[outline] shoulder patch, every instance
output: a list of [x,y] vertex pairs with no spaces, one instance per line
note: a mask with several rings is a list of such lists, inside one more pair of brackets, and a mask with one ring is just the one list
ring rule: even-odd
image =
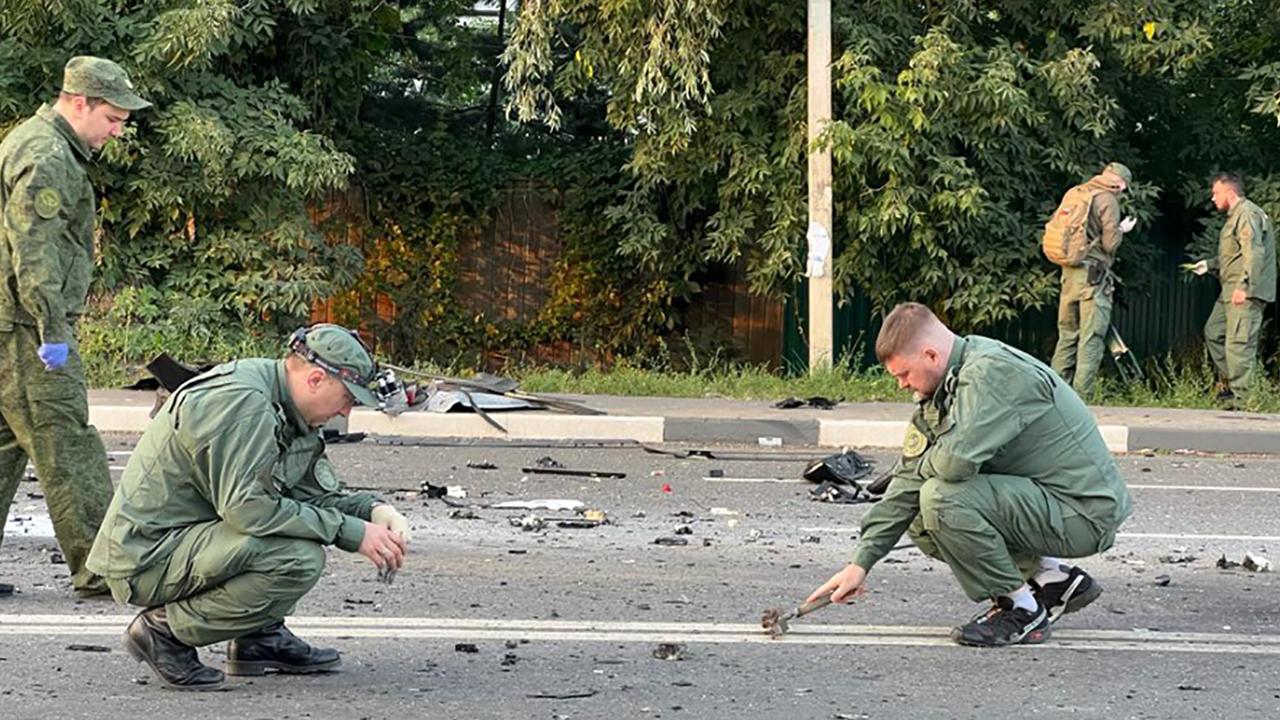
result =
[[922,432],[912,424],[908,426],[904,440],[902,453],[905,458],[915,458],[924,453],[928,446],[928,440]]
[[34,199],[34,207],[37,214],[44,219],[52,219],[58,214],[62,206],[62,199],[58,190],[53,187],[45,187],[36,192]]

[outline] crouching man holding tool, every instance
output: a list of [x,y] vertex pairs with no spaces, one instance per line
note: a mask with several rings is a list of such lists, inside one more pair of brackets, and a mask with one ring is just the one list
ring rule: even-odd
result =
[[866,512],[853,562],[818,588],[809,598],[843,602],[864,590],[866,575],[906,531],[921,551],[948,564],[965,593],[975,601],[991,601],[991,607],[952,631],[951,638],[960,644],[987,647],[1043,642],[1049,635],[1051,622],[1094,601],[1102,587],[1082,570],[1058,559],[1090,556],[1112,547],[1117,529],[1131,511],[1130,495],[1092,416],[1079,397],[1049,367],[1018,350],[985,337],[957,337],[924,305],[909,302],[898,306],[886,317],[875,346],[878,358],[903,388],[913,391],[918,405],[907,431],[902,458],[883,499]]
[[290,633],[282,621],[322,575],[327,544],[362,554],[372,561],[385,581],[403,565],[409,538],[408,522],[395,509],[371,495],[344,492],[326,455],[319,427],[335,416],[348,414],[355,403],[393,414],[405,407],[402,389],[392,373],[381,371],[357,335],[337,325],[317,325],[293,333],[285,360],[251,359],[225,363],[189,381],[170,396],[143,435],[127,465],[90,553],[88,566],[104,577],[116,601],[144,607],[125,632],[124,647],[136,659],[147,663],[166,687],[204,691],[222,686],[224,672],[201,664],[195,648],[228,639],[226,672],[233,675],[262,675],[267,669],[289,674],[331,671],[341,663],[337,650],[314,648]]

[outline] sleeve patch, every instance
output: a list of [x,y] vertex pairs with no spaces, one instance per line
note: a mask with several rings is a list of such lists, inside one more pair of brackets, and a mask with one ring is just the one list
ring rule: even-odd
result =
[[45,187],[36,192],[34,199],[34,207],[37,214],[42,218],[47,219],[51,219],[57,216],[62,206],[62,201],[61,196],[57,189],[52,187]]

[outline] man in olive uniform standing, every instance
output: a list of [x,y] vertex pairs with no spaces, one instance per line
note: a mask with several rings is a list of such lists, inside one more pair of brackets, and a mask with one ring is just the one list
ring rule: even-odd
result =
[[341,662],[336,650],[313,648],[285,629],[283,619],[318,581],[325,566],[325,546],[363,554],[382,570],[400,569],[409,539],[409,523],[394,508],[369,494],[348,494],[341,488],[318,428],[336,415],[347,415],[354,404],[379,405],[371,388],[379,371],[364,345],[351,333],[336,325],[318,325],[295,334],[285,360],[251,359],[223,364],[184,384],[166,401],[141,438],[123,474],[88,560],[90,569],[104,576],[116,601],[144,607],[126,630],[124,646],[135,659],[147,662],[165,686],[186,690],[217,689],[224,681],[224,672],[201,664],[195,648],[228,639],[227,674],[262,675],[267,669],[287,673],[312,673],[333,669]]
[[1082,570],[1058,559],[1090,556],[1112,547],[1117,529],[1132,509],[1129,494],[1088,408],[1054,371],[1026,354],[997,341],[978,336],[957,337],[924,305],[908,303],[896,307],[886,318],[876,343],[877,356],[902,387],[914,391],[918,406],[908,430],[901,458],[884,498],[865,513],[853,562],[818,588],[809,600],[828,595],[837,603],[863,591],[866,574],[907,532],[921,551],[948,564],[965,593],[975,601],[992,601],[992,607],[952,631],[952,639],[961,644],[987,647],[1041,642],[1048,637],[1052,620],[1082,608],[1101,595],[1101,586]]
[[[105,450],[96,429],[88,424],[86,384],[74,334],[74,324],[84,312],[94,259],[93,234],[96,210],[95,196],[85,168],[94,151],[121,133],[130,113],[150,106],[136,94],[124,69],[109,60],[83,56],[68,61],[59,98],[9,133],[0,146],[0,329],[0,534],[29,457],[45,495],[57,539],[72,575],[73,586],[83,594],[106,592],[101,580],[83,566],[112,492]],[[0,594],[12,593],[12,586],[5,585]]]
[[1196,262],[1190,269],[1201,276],[1211,269],[1217,269],[1221,291],[1204,329],[1207,349],[1218,374],[1230,387],[1218,397],[1241,404],[1247,401],[1257,363],[1257,344],[1266,303],[1276,301],[1276,257],[1274,224],[1264,210],[1246,198],[1242,179],[1233,173],[1221,173],[1213,178],[1212,199],[1215,207],[1228,215],[1220,233],[1218,257]]
[[1122,220],[1117,195],[1127,189],[1132,180],[1132,173],[1125,165],[1113,162],[1082,186],[1093,194],[1085,228],[1089,251],[1082,265],[1062,268],[1058,327],[1059,335],[1051,366],[1083,397],[1088,397],[1102,363],[1106,348],[1105,339],[1110,325],[1114,279],[1111,270],[1124,235],[1132,230],[1137,221],[1133,217]]

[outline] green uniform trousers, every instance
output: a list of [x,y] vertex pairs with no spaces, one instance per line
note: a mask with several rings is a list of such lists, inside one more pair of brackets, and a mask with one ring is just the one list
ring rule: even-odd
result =
[[66,366],[56,371],[47,371],[36,353],[40,344],[35,327],[15,324],[10,332],[0,332],[0,540],[9,510],[29,458],[33,464],[47,503],[57,541],[66,559],[75,589],[92,592],[103,591],[102,580],[83,567],[113,493],[105,448],[95,428],[88,424],[87,390],[78,349],[73,340]]
[[921,552],[947,563],[966,594],[976,602],[1007,594],[1022,586],[1037,570],[1041,556],[1068,558],[1084,557],[1104,551],[1113,545],[1116,529],[1098,526],[1026,477],[981,474],[969,480],[954,483],[935,479],[924,482],[920,492],[920,512],[907,531]]
[[313,541],[279,536],[258,537],[242,534],[221,520],[196,524],[180,530],[181,537],[172,554],[134,577],[123,579],[106,580],[116,601],[146,607],[165,605],[169,626],[178,640],[195,647],[240,637],[284,619],[321,577],[325,564],[325,547]]
[[1109,280],[1098,286],[1088,285],[1085,268],[1067,268],[1063,273],[1058,318],[1058,340],[1052,361],[1052,368],[1085,399],[1091,391],[1106,352],[1105,338],[1111,321],[1112,301]]
[[1220,377],[1226,378],[1236,399],[1246,400],[1254,378],[1254,369],[1257,363],[1258,343],[1265,305],[1264,301],[1249,297],[1243,305],[1232,304],[1229,298],[1220,297],[1215,303],[1204,329],[1206,345],[1211,359]]

